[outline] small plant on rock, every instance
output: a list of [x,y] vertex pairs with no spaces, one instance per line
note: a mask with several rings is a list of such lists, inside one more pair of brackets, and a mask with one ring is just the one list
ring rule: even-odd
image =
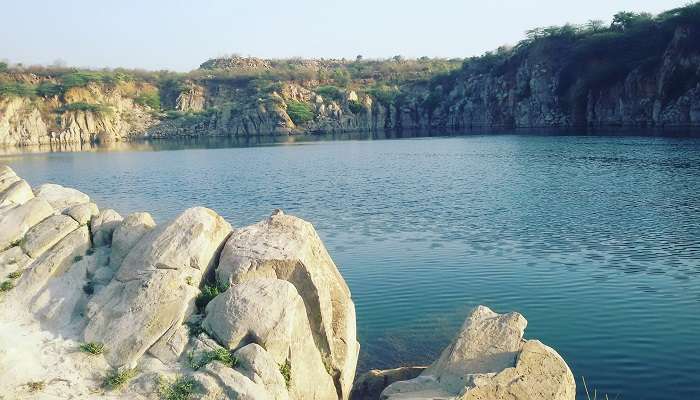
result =
[[286,387],[289,388],[291,380],[291,364],[289,360],[286,360],[284,363],[279,365],[279,370],[285,381]]
[[90,343],[84,343],[80,345],[80,350],[87,353],[94,355],[99,355],[104,353],[105,348],[104,344],[100,343],[92,342],[88,342]]
[[11,281],[7,280],[0,284],[0,292],[6,292],[14,288],[14,283]]
[[44,381],[34,381],[36,382],[31,382],[27,383],[27,386],[29,390],[29,392],[33,393],[41,391],[45,388],[46,385]]
[[9,276],[6,276],[10,279],[17,279],[22,276],[23,270],[17,270],[19,271],[15,271],[7,275]]
[[134,368],[132,369],[128,369],[120,370],[116,369],[109,373],[105,378],[103,384],[104,387],[110,390],[120,389],[130,380],[136,376],[136,369]]
[[214,298],[228,289],[228,284],[215,283],[214,285],[205,284],[200,293],[196,299],[195,303],[199,309],[204,309],[209,302]]
[[159,397],[163,400],[189,400],[193,397],[196,381],[190,377],[178,376],[173,382],[161,377],[158,378],[158,389],[157,389]]

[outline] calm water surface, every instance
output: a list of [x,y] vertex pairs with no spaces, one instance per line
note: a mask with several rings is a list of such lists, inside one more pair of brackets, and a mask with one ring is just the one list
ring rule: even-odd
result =
[[[485,304],[500,312],[518,310],[530,320],[526,336],[537,338],[557,349],[571,366],[579,384],[581,375],[599,390],[624,399],[700,399],[700,139],[669,138],[499,135],[393,140],[360,140],[233,148],[209,143],[193,147],[177,145],[125,145],[118,151],[8,155],[0,157],[34,185],[49,181],[75,187],[91,195],[103,207],[112,207],[124,214],[134,211],[150,211],[158,221],[165,221],[189,206],[204,205],[216,210],[236,226],[255,223],[278,207],[313,222],[351,288],[356,305],[361,348],[361,370],[432,361],[452,337],[473,305]],[[159,148],[182,149],[177,151],[154,151]]]

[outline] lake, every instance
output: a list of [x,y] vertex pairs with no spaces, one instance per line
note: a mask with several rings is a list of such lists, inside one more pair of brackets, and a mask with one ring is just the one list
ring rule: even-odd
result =
[[526,337],[537,338],[556,349],[570,364],[582,395],[581,375],[598,390],[623,399],[700,399],[700,139],[676,137],[517,135],[500,134],[379,140],[350,135],[348,141],[288,138],[249,141],[219,140],[120,144],[111,149],[97,148],[87,152],[9,153],[0,157],[33,185],[53,181],[88,193],[103,208],[114,208],[123,215],[135,211],[149,211],[160,223],[197,204],[212,208],[237,227],[260,221],[276,208],[312,221],[349,285],[356,305],[361,351],[360,370],[431,362],[454,335],[472,306],[484,304],[499,312],[520,311],[529,321]]

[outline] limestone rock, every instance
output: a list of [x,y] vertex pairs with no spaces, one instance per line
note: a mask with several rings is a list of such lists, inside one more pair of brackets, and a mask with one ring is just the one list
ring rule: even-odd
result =
[[154,228],[156,224],[150,214],[146,213],[132,213],[125,218],[114,230],[112,240],[112,251],[110,259],[110,264],[111,268],[116,269],[119,267],[129,251],[138,241],[145,234],[149,231]]
[[34,197],[34,195],[31,188],[27,182],[23,180],[18,180],[8,186],[5,190],[0,193],[0,207],[24,204],[29,200]]
[[[414,379],[396,382],[388,386],[381,394],[381,399],[435,399],[504,400],[575,400],[575,383],[571,372],[563,359],[551,349],[535,341],[526,341],[522,339],[527,322],[523,316],[517,313],[497,314],[486,307],[480,306],[474,309],[463,325],[458,335],[442,353],[439,359]],[[536,385],[530,389],[527,385]]]
[[293,285],[288,282],[276,279],[254,279],[233,286],[210,302],[206,308],[206,316],[202,324],[203,328],[226,347],[233,350],[251,343],[256,343],[264,348],[277,363],[282,365],[288,362],[291,367],[289,390],[290,398],[297,399],[313,398],[324,399],[336,398],[338,394],[324,364],[322,357],[313,340],[303,300]]
[[99,213],[98,207],[95,203],[89,202],[90,203],[79,204],[71,207],[65,210],[64,214],[68,215],[77,221],[81,225],[85,225],[91,221],[92,217],[97,216]]
[[90,200],[87,195],[73,188],[68,188],[55,184],[43,184],[34,191],[35,196],[46,200],[55,209],[60,212],[62,212],[71,207],[80,204],[88,203]]
[[233,355],[239,360],[239,366],[236,368],[241,371],[244,375],[254,382],[264,386],[266,391],[272,399],[279,400],[285,400],[289,398],[284,378],[280,372],[279,366],[267,351],[257,344],[251,343],[235,351]]
[[[86,314],[89,320],[84,332],[85,341],[105,343],[112,350],[106,354],[107,361],[115,367],[135,365],[138,358],[142,355],[173,326],[179,326],[194,307],[193,301],[198,292],[196,288],[214,260],[220,247],[231,230],[231,226],[221,217],[209,209],[198,207],[189,209],[169,223],[159,226],[145,235],[127,255],[113,280],[88,303]],[[186,283],[187,277],[191,277],[193,286]]]
[[82,227],[75,230],[63,238],[31,264],[29,269],[24,273],[18,282],[15,292],[19,299],[26,301],[38,293],[47,283],[52,277],[59,276],[66,272],[69,266],[83,257],[90,245],[89,233],[87,227]]
[[20,180],[20,179],[16,174],[9,166],[5,165],[0,165],[0,193],[4,191],[11,185],[16,182]]
[[91,230],[93,237],[93,242],[95,247],[98,247],[107,245],[111,245],[113,233],[116,228],[121,222],[123,219],[117,212],[111,209],[100,210],[97,216],[94,216],[91,221]]
[[258,278],[275,278],[285,280],[293,284],[304,302],[312,333],[323,358],[337,383],[342,399],[348,398],[355,372],[359,347],[356,337],[355,309],[346,284],[311,224],[296,217],[286,215],[281,211],[277,211],[267,220],[235,231],[225,245],[217,271],[217,280],[235,284]]
[[68,234],[79,227],[79,224],[71,217],[64,215],[53,215],[31,228],[26,234],[21,244],[23,250],[32,258],[36,258],[50,248]]
[[183,324],[172,326],[147,352],[162,362],[167,364],[176,362],[182,354],[189,340],[189,328]]
[[382,392],[386,387],[395,382],[409,380],[415,378],[423,372],[427,367],[417,366],[415,367],[402,367],[385,370],[371,370],[359,376],[354,383],[351,395],[351,400],[378,400]]
[[20,241],[29,229],[54,213],[53,208],[45,200],[38,198],[34,198],[21,205],[5,211],[0,216],[0,250],[3,250]]
[[0,280],[6,278],[8,274],[18,271],[24,270],[33,260],[24,253],[20,246],[14,246],[0,253]]

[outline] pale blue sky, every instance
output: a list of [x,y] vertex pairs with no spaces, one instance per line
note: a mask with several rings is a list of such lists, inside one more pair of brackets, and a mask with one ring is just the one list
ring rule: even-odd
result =
[[58,59],[77,66],[188,70],[193,69],[208,58],[231,53],[264,57],[354,57],[360,53],[367,58],[383,58],[399,54],[409,57],[463,57],[480,54],[503,44],[515,44],[529,28],[570,22],[582,23],[590,19],[609,20],[613,13],[623,10],[658,12],[685,4],[688,0],[461,0],[395,0],[266,0],[203,0],[195,1],[173,0],[42,0],[2,0],[0,30],[0,59],[27,64],[49,64]]

